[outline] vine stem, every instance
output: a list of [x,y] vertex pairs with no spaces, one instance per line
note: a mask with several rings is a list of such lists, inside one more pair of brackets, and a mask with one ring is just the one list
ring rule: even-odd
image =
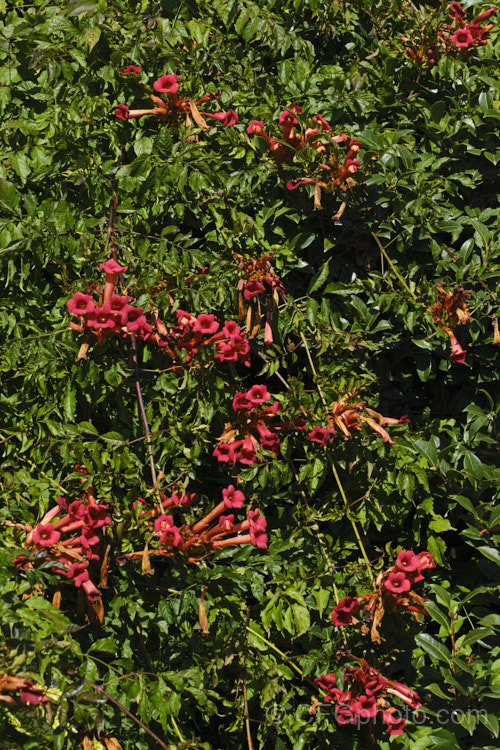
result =
[[[334,567],[331,562],[324,544],[321,533],[318,530],[317,537],[324,557],[330,570],[332,577],[332,584],[335,599],[337,606],[340,600],[337,587],[334,578]],[[345,647],[347,647],[347,640],[344,628],[342,628],[341,633],[343,641]]]
[[373,231],[371,234],[375,240],[378,246],[380,251],[385,258],[389,264],[392,270],[398,279],[401,284],[411,296],[413,299],[417,299],[417,296],[412,291],[406,283],[397,269],[387,253],[385,248],[382,244],[379,239]]
[[303,671],[288,657],[278,648],[271,642],[259,633],[247,625],[245,626],[246,630],[267,645],[278,654],[285,660],[290,663],[290,666],[303,678]]
[[[346,515],[352,526],[358,545],[366,566],[372,586],[375,580],[371,564],[368,557],[364,546],[356,523],[351,514],[346,494],[338,473],[336,466],[330,451],[326,448],[326,454],[334,477],[344,504]],[[316,388],[325,411],[328,413],[328,407],[323,392],[319,383],[317,373],[308,344],[303,332],[301,332],[301,339],[304,345],[312,372],[314,376]]]
[[[158,504],[159,514],[162,515],[164,510],[161,501],[152,447],[151,434],[144,405],[140,380],[140,373],[137,343],[135,335],[131,332],[131,345],[136,389],[140,413],[144,427],[146,444],[149,458],[152,481]],[[105,256],[115,229],[117,208],[118,206],[118,195],[113,193],[113,175],[110,181],[110,187],[112,195],[109,211],[109,216],[107,232],[104,249]],[[122,151],[120,156],[117,161],[115,172],[118,170],[125,156],[125,148],[122,146]],[[114,242],[112,244],[112,255],[114,260],[117,261],[117,248]],[[124,288],[123,274],[120,272],[119,277],[120,286]]]
[[[245,653],[243,653],[242,663],[244,672],[243,675],[243,692],[245,711],[245,724],[248,748],[248,750],[254,750],[254,747],[251,734],[249,708],[248,704],[247,687],[247,673],[246,666]],[[248,624],[250,616],[250,609],[248,606],[246,616],[246,623],[245,627],[248,628]]]
[[60,484],[37,466],[31,459],[25,457],[26,462],[33,468],[37,470],[37,472],[61,492],[64,494],[68,491]]
[[316,690],[318,690],[321,694],[325,695],[325,691],[317,686],[309,677],[304,676],[303,672],[293,661],[293,660],[284,653],[271,642],[259,633],[247,625],[245,627],[247,631],[264,643],[279,655],[305,680]]
[[146,444],[149,458],[153,487],[158,497],[158,504],[160,515],[164,514],[159,491],[157,476],[152,448],[151,433],[148,422],[144,404],[140,382],[140,374],[136,336],[131,333],[132,349],[132,354],[134,366],[135,382],[139,408],[144,427]]
[[[127,709],[118,701],[110,695],[101,687],[85,678],[82,680],[96,691],[104,696],[112,703],[121,710],[131,719],[141,727],[145,731],[165,750],[170,750],[170,746],[164,742],[146,725],[136,716]],[[185,741],[172,715],[171,718],[175,731],[181,742],[185,742]]]

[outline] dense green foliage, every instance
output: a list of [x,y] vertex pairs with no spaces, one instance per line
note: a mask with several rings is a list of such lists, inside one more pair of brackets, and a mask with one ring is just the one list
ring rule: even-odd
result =
[[[447,750],[497,748],[500,683],[500,550],[498,343],[494,341],[500,256],[497,185],[499,105],[495,16],[487,43],[448,51],[433,64],[417,62],[405,51],[451,21],[447,4],[390,0],[226,0],[6,3],[0,28],[0,256],[4,281],[0,304],[2,393],[1,410],[0,689],[2,673],[26,677],[48,690],[49,704],[0,703],[0,748],[65,748],[79,747],[151,748],[264,749],[397,747]],[[218,361],[209,345],[190,363],[183,352],[176,363],[152,341],[136,340],[140,386],[146,412],[155,472],[164,493],[197,493],[183,520],[191,525],[221,499],[221,490],[233,483],[267,519],[268,548],[228,546],[195,565],[175,556],[123,560],[159,543],[137,508],[155,509],[157,497],[137,394],[132,337],[92,338],[86,359],[75,360],[86,335],[71,329],[67,303],[78,291],[90,294],[105,281],[98,266],[112,256],[128,269],[122,278],[133,303],[172,328],[178,310],[238,321],[239,262],[267,255],[282,287],[271,342],[263,327],[250,342],[249,363]],[[60,495],[73,502],[91,485],[113,521],[101,531],[101,555],[110,554],[100,617],[43,551],[26,550],[27,525],[35,528]],[[325,697],[313,679],[335,671],[340,687],[348,652],[417,691],[423,701],[422,717],[409,716],[405,733],[388,738],[383,724],[341,725],[324,708],[310,714],[311,696]],[[339,599],[371,593],[374,579],[408,549],[431,552],[436,564],[416,590],[428,600],[426,617],[387,612],[377,642],[355,624],[334,628],[329,615]],[[301,134],[319,112],[337,133],[360,142],[359,168],[338,191],[318,193],[313,183],[288,190],[286,182],[320,174],[321,152],[303,147],[278,166],[264,138],[246,131],[253,119],[280,140],[279,114],[293,103]],[[263,451],[257,464],[223,463],[214,456],[217,440],[234,420],[233,397],[259,383],[266,386],[286,423],[277,452]],[[197,100],[210,91],[221,95],[198,109],[236,111],[239,122],[226,126],[216,120],[165,122],[155,116],[120,121],[113,113],[120,103],[134,109],[151,107],[152,84],[165,74],[178,75],[179,95]],[[393,444],[362,421],[349,438],[338,428],[328,447],[307,438],[312,429],[326,426],[329,409],[350,393],[349,401],[402,421],[385,425]],[[465,288],[468,320],[452,330],[463,350],[450,359],[450,322],[428,309]],[[463,4],[469,20],[489,6],[472,1]],[[21,570],[11,561],[27,554],[33,565]],[[128,65],[140,66],[141,74],[122,75]],[[337,143],[340,162],[348,148]]]

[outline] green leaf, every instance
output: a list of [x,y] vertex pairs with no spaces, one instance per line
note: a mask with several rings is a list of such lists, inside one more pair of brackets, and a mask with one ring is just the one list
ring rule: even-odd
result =
[[19,203],[19,195],[16,188],[12,183],[1,177],[0,178],[0,203],[7,207],[11,209],[16,209]]
[[500,566],[500,551],[494,548],[486,546],[481,546],[477,548],[479,552],[485,556],[486,558]]
[[431,584],[429,588],[435,595],[439,602],[445,606],[449,612],[451,608],[452,604],[452,598],[450,593],[446,589],[442,587],[437,584]]
[[438,457],[437,453],[436,448],[433,442],[421,440],[415,440],[414,443],[419,450],[428,460],[432,467],[436,467],[438,464]]
[[495,738],[499,738],[499,722],[497,718],[493,713],[487,713],[479,712],[479,720],[490,732]]
[[491,628],[500,628],[500,614],[489,614],[479,620],[479,624],[486,627]]
[[430,111],[431,118],[434,123],[439,123],[446,113],[446,105],[444,101],[437,101],[431,106]]
[[429,528],[436,533],[440,533],[451,530],[454,528],[451,524],[447,518],[443,518],[442,516],[436,515],[429,523]]
[[70,381],[68,381],[65,390],[63,401],[63,405],[64,411],[66,418],[69,422],[74,422],[75,420],[76,400],[75,396],[74,387]]
[[97,3],[90,2],[86,2],[81,0],[70,0],[66,7],[66,11],[69,17],[78,16],[86,12],[92,11],[97,7]]
[[468,633],[462,636],[457,640],[456,645],[458,649],[465,648],[486,637],[494,634],[494,631],[489,628],[485,627],[480,627],[474,629]]
[[469,475],[478,480],[482,479],[483,475],[483,467],[481,462],[479,458],[474,454],[470,451],[466,451],[464,459],[464,471]]
[[317,274],[313,278],[309,286],[307,294],[311,294],[318,289],[324,284],[328,277],[329,273],[329,265],[330,261],[328,259],[323,265]]
[[489,529],[493,529],[496,526],[500,526],[500,506],[497,506],[497,507],[493,509],[490,515],[488,520],[488,524],[487,524]]
[[93,49],[99,41],[101,34],[101,30],[97,27],[90,27],[86,29],[85,35],[86,41],[89,47],[89,52],[92,52]]
[[433,661],[444,661],[450,664],[452,659],[452,656],[448,648],[427,633],[416,634],[415,639],[419,646],[431,657]]
[[310,626],[310,618],[308,609],[306,607],[299,604],[293,604],[291,608],[292,609],[293,619],[295,630],[295,634],[299,636],[305,633],[309,630]]
[[430,601],[426,601],[424,605],[427,611],[431,618],[440,624],[448,633],[451,632],[451,621],[448,615],[440,608],[434,603]]
[[472,736],[476,727],[477,721],[477,717],[475,712],[471,711],[462,711],[457,709],[454,712],[456,719],[461,726],[465,728],[468,733]]
[[9,158],[10,163],[13,169],[14,169],[21,179],[22,184],[24,185],[29,174],[30,174],[31,170],[28,157],[22,153],[17,154],[12,154]]

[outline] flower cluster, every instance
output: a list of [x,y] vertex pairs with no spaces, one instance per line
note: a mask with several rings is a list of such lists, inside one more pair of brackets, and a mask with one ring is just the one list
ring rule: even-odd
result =
[[87,338],[80,348],[78,359],[85,359],[92,336],[100,343],[105,339],[120,334],[127,336],[133,335],[142,340],[156,343],[163,353],[168,354],[175,364],[192,363],[197,354],[208,345],[215,345],[216,351],[214,355],[215,360],[241,363],[250,366],[250,349],[249,344],[240,328],[235,321],[225,321],[221,331],[219,331],[220,325],[213,314],[201,314],[196,317],[185,311],[177,310],[177,324],[168,329],[155,311],[147,316],[143,309],[135,307],[129,304],[134,298],[114,293],[119,275],[127,270],[127,266],[120,266],[115,260],[111,259],[99,266],[107,274],[102,297],[96,305],[92,296],[79,291],[67,303],[68,311],[74,316],[79,318],[81,322],[69,324],[72,330],[87,334]]
[[[313,155],[317,161],[312,176],[289,180],[286,185],[287,189],[293,190],[302,185],[309,184],[316,184],[315,207],[319,208],[321,189],[327,192],[336,192],[339,188],[346,190],[354,185],[353,176],[361,165],[357,157],[361,147],[360,143],[343,134],[335,135],[331,132],[331,127],[322,115],[316,114],[302,131],[299,121],[295,115],[302,113],[302,107],[292,104],[279,115],[279,123],[283,136],[278,140],[271,137],[264,129],[264,121],[252,120],[247,129],[248,134],[259,136],[267,142],[269,151],[278,167],[285,163],[290,163],[298,151]],[[338,147],[347,144],[347,151],[341,159],[337,154]]]
[[448,13],[454,19],[452,24],[444,23],[437,29],[428,30],[424,27],[421,32],[421,37],[420,41],[403,36],[402,41],[409,44],[406,51],[415,64],[421,69],[433,67],[443,55],[451,56],[464,55],[468,54],[479,46],[486,44],[493,25],[486,22],[499,11],[495,6],[491,6],[488,10],[481,12],[471,21],[467,23],[466,18],[466,12],[459,2],[452,2]]
[[[178,124],[181,118],[185,119],[186,126],[190,124],[192,119],[204,129],[208,128],[202,117],[214,118],[226,127],[238,123],[238,115],[232,110],[225,112],[212,112],[200,111],[198,107],[219,97],[221,93],[207,93],[195,102],[188,97],[179,96],[178,76],[174,74],[165,74],[153,83],[153,88],[156,94],[151,93],[150,98],[155,106],[153,108],[132,110],[126,104],[119,104],[115,110],[115,115],[119,120],[126,121],[144,116],[154,115],[162,122],[170,124]],[[123,75],[140,74],[140,69],[135,66],[129,66],[123,71]],[[164,94],[164,99],[160,98],[157,94]]]
[[[279,293],[284,294],[284,288],[282,283],[278,278],[271,264],[273,256],[270,252],[257,259],[236,256],[240,277],[237,288],[238,294],[239,321],[246,320],[246,330],[251,339],[260,332],[262,315],[261,302],[261,297],[264,298],[265,323],[264,338],[264,344],[271,344],[273,340],[273,333],[272,326],[273,318],[277,313],[279,298]],[[245,302],[249,304],[245,312]]]
[[[132,297],[115,294],[116,285],[119,275],[127,271],[129,266],[121,266],[112,258],[98,265],[105,274],[105,283],[102,297],[96,305],[92,296],[79,291],[67,303],[67,307],[70,314],[80,319],[80,323],[70,323],[71,329],[81,333],[85,332],[90,336],[94,336],[100,344],[106,338],[122,333],[128,335],[133,334],[139,338],[146,340],[152,336],[152,327],[147,321],[143,309],[131,306]],[[85,358],[89,343],[89,339],[81,350],[79,358]]]
[[38,705],[49,702],[50,698],[46,695],[43,689],[34,683],[31,679],[5,673],[0,673],[0,702],[10,704],[14,704],[19,700],[26,705]]
[[370,666],[365,659],[358,659],[349,655],[359,663],[359,667],[351,666],[344,667],[344,682],[343,689],[337,688],[335,674],[331,673],[315,679],[315,683],[326,691],[325,702],[336,704],[335,715],[337,722],[342,725],[347,724],[355,724],[358,719],[374,719],[379,716],[386,726],[386,733],[390,735],[401,735],[407,724],[394,706],[390,706],[387,701],[388,695],[398,698],[413,709],[418,710],[422,704],[418,695],[415,691],[403,684],[389,679],[384,676],[376,669]]
[[228,463],[233,465],[237,462],[247,465],[251,465],[259,461],[257,453],[260,448],[277,453],[280,441],[279,437],[274,430],[280,430],[286,427],[292,427],[291,423],[277,420],[277,416],[282,407],[277,400],[269,406],[263,406],[271,397],[265,385],[254,385],[247,393],[237,392],[233,400],[233,408],[237,414],[236,424],[226,424],[224,433],[218,438],[218,444],[213,454],[220,462]]
[[[56,505],[47,512],[35,528],[25,525],[28,535],[25,542],[26,547],[39,551],[43,551],[44,555],[40,561],[55,561],[54,572],[71,582],[77,587],[81,587],[91,603],[100,602],[101,596],[99,589],[91,579],[91,562],[100,560],[100,546],[101,540],[99,530],[112,523],[106,505],[97,503],[93,495],[93,490],[90,486],[81,500],[76,500],[68,504],[66,500],[59,496]],[[31,559],[22,555],[13,561],[19,568],[24,569],[32,564]]]
[[157,339],[159,347],[172,358],[175,363],[183,361],[181,354],[182,350],[186,352],[184,359],[187,363],[191,363],[196,355],[206,346],[214,344],[216,348],[214,359],[220,361],[235,362],[250,366],[250,349],[249,344],[241,330],[235,321],[225,321],[222,330],[219,331],[220,326],[213,314],[201,314],[196,317],[187,312],[177,310],[177,325],[167,329],[157,318],[156,325],[158,333]]
[[342,627],[354,622],[359,623],[356,617],[362,610],[371,622],[371,637],[373,641],[378,643],[381,639],[378,631],[378,627],[387,610],[394,612],[409,611],[418,619],[419,614],[425,615],[426,611],[423,598],[418,595],[411,589],[416,582],[423,580],[422,571],[435,567],[432,554],[426,551],[422,552],[417,555],[411,550],[402,550],[398,555],[395,565],[378,575],[375,582],[375,588],[373,592],[357,597],[347,597],[338,602],[332,612],[332,625]]
[[454,20],[453,26],[447,26],[443,36],[443,41],[446,46],[452,45],[459,50],[468,50],[477,46],[486,44],[490,31],[493,26],[492,24],[482,25],[499,11],[496,7],[492,6],[487,10],[480,13],[470,22],[466,24],[465,17],[465,11],[459,2],[452,2],[450,6],[450,14]]
[[442,329],[450,337],[451,345],[451,351],[450,358],[453,363],[463,363],[465,360],[466,350],[463,350],[453,333],[453,327],[457,325],[464,325],[470,318],[470,316],[465,299],[470,297],[471,292],[460,286],[456,286],[453,292],[446,292],[442,285],[437,285],[438,299],[436,303],[428,307],[429,312],[432,314],[434,322],[438,324]]
[[[231,485],[222,491],[222,500],[198,522],[190,525],[183,522],[182,513],[195,499],[194,493],[176,494],[168,497],[162,494],[161,507],[179,515],[178,520],[172,514],[160,513],[158,509],[140,511],[139,518],[147,519],[161,546],[150,550],[146,548],[146,555],[173,557],[189,563],[198,563],[216,550],[229,546],[240,546],[246,544],[251,544],[263,549],[267,548],[266,521],[258,509],[249,510],[245,521],[235,523],[235,514],[226,512],[243,507],[245,500],[243,492]],[[122,556],[119,561],[124,562],[131,559],[143,559],[143,570],[145,552],[133,552]]]
[[356,395],[355,391],[345,395],[330,408],[326,427],[316,426],[308,435],[310,440],[326,446],[332,441],[338,431],[347,439],[351,438],[355,432],[360,432],[362,424],[366,424],[387,443],[393,444],[393,441],[385,428],[386,424],[400,424],[407,421],[406,416],[398,419],[386,417],[366,406],[365,402],[348,403]]
[[[276,139],[270,136],[264,129],[264,122],[259,120],[252,120],[247,128],[247,133],[251,135],[256,135],[266,141],[268,145],[270,153],[278,167],[284,163],[289,163],[294,159],[294,154],[306,144],[308,139],[307,130],[303,137],[297,127],[300,123],[294,115],[302,113],[302,108],[296,105],[292,104],[280,114],[278,122],[282,132],[280,138]],[[316,116],[320,119],[320,114]],[[320,132],[313,128],[316,132]]]

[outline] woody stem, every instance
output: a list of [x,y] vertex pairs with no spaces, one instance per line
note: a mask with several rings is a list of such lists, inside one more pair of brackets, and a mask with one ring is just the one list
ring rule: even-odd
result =
[[132,353],[134,365],[135,381],[139,408],[144,427],[146,443],[149,459],[153,486],[158,498],[158,507],[161,516],[163,513],[163,509],[161,497],[159,491],[157,478],[154,459],[152,448],[151,434],[145,410],[140,381],[140,377],[138,356],[137,343],[135,335],[131,333]]
[[[359,548],[364,560],[372,585],[374,585],[374,577],[372,568],[364,546],[356,523],[351,514],[346,494],[339,476],[336,466],[328,449],[327,448],[326,454],[338,488],[344,504],[346,515],[352,526]],[[303,333],[301,331],[301,338],[305,348],[311,369],[313,373],[316,387],[321,401],[326,413],[328,413],[328,407],[320,385],[318,381],[318,377],[311,354],[307,341]]]
[[411,296],[413,299],[417,299],[416,295],[409,287],[404,280],[387,253],[386,250],[378,238],[372,231],[371,233],[376,242],[378,246],[380,251],[385,258],[389,264],[392,270],[402,285]]

